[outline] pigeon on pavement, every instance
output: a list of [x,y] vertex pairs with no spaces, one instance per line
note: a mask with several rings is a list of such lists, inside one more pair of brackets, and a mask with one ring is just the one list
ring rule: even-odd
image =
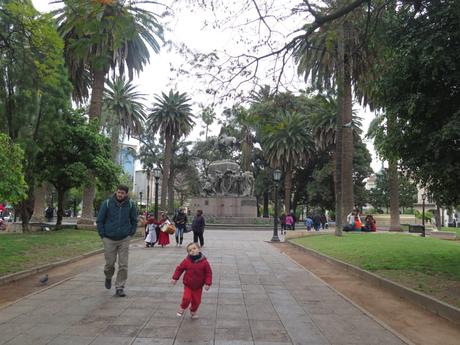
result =
[[39,278],[39,282],[42,284],[46,284],[47,283],[49,279],[48,274],[45,274],[45,275]]

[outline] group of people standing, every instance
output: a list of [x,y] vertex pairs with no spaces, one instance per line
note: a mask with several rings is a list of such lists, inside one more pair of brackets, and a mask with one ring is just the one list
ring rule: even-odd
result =
[[[118,259],[118,270],[115,282],[115,297],[126,297],[124,290],[128,274],[128,257],[130,241],[137,229],[138,217],[136,206],[128,197],[128,186],[120,185],[114,195],[102,203],[97,219],[97,229],[104,245],[105,264],[104,268],[105,288],[110,290],[112,286],[112,278],[115,272],[115,264]],[[200,304],[203,287],[206,291],[210,289],[212,282],[212,272],[210,264],[200,250],[204,243],[203,236],[205,223],[202,211],[198,210],[191,225],[194,233],[194,241],[200,241],[201,246],[197,243],[190,243],[186,246],[187,256],[177,267],[171,278],[171,285],[175,285],[181,276],[185,272],[183,280],[184,290],[177,316],[181,317],[189,306],[191,318],[197,318],[197,310]],[[157,242],[163,247],[169,243],[169,233],[161,231],[160,227],[165,225],[169,220],[165,212],[161,212],[161,219],[157,221],[154,216],[148,217],[146,224],[147,234],[145,239],[148,247],[152,246]],[[187,218],[184,212],[180,210],[173,219],[176,227],[176,245],[180,246],[183,241],[183,234],[186,228]]]
[[286,230],[295,230],[295,225],[297,221],[297,218],[293,210],[290,210],[290,212],[286,214],[287,213],[282,213],[280,217],[280,221],[282,233],[286,233]]
[[343,231],[354,231],[375,232],[376,230],[376,221],[372,214],[368,214],[365,218],[360,211],[352,211],[347,217],[347,222],[348,224],[343,227]]
[[305,224],[307,231],[311,231],[313,228],[315,231],[319,231],[321,229],[327,229],[328,227],[326,215],[322,214],[315,213],[315,214],[307,216],[305,220]]
[[[146,216],[145,235],[144,239],[147,247],[152,247],[156,244],[162,247],[170,244],[169,232],[165,231],[162,231],[162,227],[171,224],[169,218],[165,212],[161,212],[161,218],[158,220],[155,219],[154,215],[148,214]],[[188,218],[183,209],[181,208],[173,218],[172,221],[175,227],[175,234],[176,246],[182,246],[183,242],[184,233],[188,232],[187,225]],[[204,233],[205,221],[202,210],[197,210],[196,216],[194,218],[191,225],[191,230],[193,233],[194,242],[199,243],[201,247],[204,245]]]

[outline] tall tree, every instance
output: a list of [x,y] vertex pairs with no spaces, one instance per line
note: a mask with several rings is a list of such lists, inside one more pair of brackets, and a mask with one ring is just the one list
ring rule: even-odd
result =
[[0,67],[0,127],[3,132],[7,133],[13,142],[20,145],[25,152],[24,167],[25,178],[28,188],[27,197],[15,205],[16,212],[21,216],[24,231],[28,231],[28,223],[33,210],[35,189],[37,154],[46,137],[53,134],[50,128],[54,121],[61,117],[62,110],[69,105],[71,89],[64,66],[62,50],[63,43],[56,31],[54,23],[49,15],[41,14],[33,8],[30,1],[5,1],[0,4]]
[[[313,85],[321,90],[330,90],[336,88],[339,101],[337,112],[336,150],[337,158],[335,169],[336,197],[336,212],[337,220],[336,235],[341,235],[342,215],[351,211],[354,207],[353,188],[353,132],[351,127],[352,121],[352,85],[360,81],[368,67],[371,58],[365,42],[367,25],[363,25],[364,11],[359,7],[362,3],[356,1],[350,4],[344,0],[331,0],[326,2],[327,6],[316,11],[308,4],[310,11],[315,18],[314,23],[305,26],[305,39],[296,44],[294,51],[299,74],[304,75],[306,80],[311,78]],[[348,7],[353,6],[354,11],[347,14]],[[331,20],[323,20],[331,16],[335,17]],[[342,16],[335,16],[342,11]],[[311,30],[316,26],[317,30]]]
[[215,106],[214,104],[213,104],[206,106],[202,105],[204,104],[200,104],[201,111],[200,116],[205,125],[205,140],[209,139],[208,138],[208,134],[209,126],[214,123],[215,119],[216,119]]
[[376,66],[378,76],[371,85],[377,105],[383,108],[389,125],[394,125],[396,129],[393,134],[389,132],[382,146],[382,153],[385,158],[396,155],[400,163],[400,168],[410,174],[412,178],[425,187],[436,202],[446,206],[457,205],[460,199],[460,184],[458,172],[460,168],[459,150],[460,112],[460,61],[457,57],[458,53],[458,43],[460,39],[459,19],[460,3],[454,0],[436,1],[422,1],[404,3],[395,10],[386,12],[384,32],[379,43],[386,47],[383,57],[386,61],[385,65]]
[[2,178],[0,182],[0,200],[7,200],[11,203],[16,203],[26,198],[27,186],[24,176],[23,162],[24,156],[24,152],[18,144],[14,144],[9,137],[5,134],[0,133],[0,171],[2,171]]
[[146,115],[142,101],[145,100],[144,95],[138,92],[135,87],[131,82],[126,80],[122,77],[118,77],[107,81],[104,93],[103,122],[111,133],[112,143],[112,159],[116,162],[119,150],[120,134],[123,138],[126,134],[129,138],[132,135],[138,137],[142,134]]
[[58,198],[57,227],[61,226],[64,209],[64,196],[66,192],[75,187],[79,187],[86,182],[89,170],[96,172],[99,182],[108,190],[114,187],[118,179],[119,171],[117,167],[110,159],[110,149],[109,140],[99,133],[97,127],[94,123],[87,124],[83,114],[69,110],[64,115],[62,123],[58,127],[56,133],[48,138],[48,142],[41,151],[38,156],[40,162],[37,167],[40,172],[40,177],[44,180],[49,181],[56,189]]
[[[163,39],[163,30],[158,21],[158,16],[139,5],[146,1],[138,0],[129,1],[117,0],[109,1],[57,0],[63,7],[53,12],[58,24],[58,30],[65,42],[65,58],[71,80],[74,86],[74,97],[76,101],[81,102],[87,99],[91,88],[89,111],[90,120],[99,119],[101,115],[105,78],[110,69],[115,70],[122,76],[127,69],[129,80],[133,78],[134,72],[139,73],[150,60],[149,46],[156,54],[160,49],[160,43]],[[93,202],[95,194],[95,184],[85,187],[81,222],[93,222]]]
[[[178,140],[182,137],[188,135],[191,131],[194,125],[193,116],[191,108],[190,99],[186,93],[175,92],[171,89],[168,94],[163,93],[155,97],[155,101],[148,117],[148,129],[152,135],[158,133],[164,141],[164,156],[162,182],[161,189],[161,206],[166,209],[166,197],[168,193],[169,178],[172,155],[172,145],[174,140]],[[170,214],[175,210],[169,209]]]
[[284,189],[285,195],[284,200],[285,210],[289,213],[291,206],[291,192],[294,169],[297,165],[308,162],[314,150],[314,144],[311,135],[306,116],[298,113],[288,113],[279,113],[273,127],[269,129],[262,142],[262,147],[264,154],[272,167],[281,169],[284,173]]

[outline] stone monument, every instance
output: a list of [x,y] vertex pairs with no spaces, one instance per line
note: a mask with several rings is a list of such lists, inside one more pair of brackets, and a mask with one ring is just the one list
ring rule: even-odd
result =
[[198,209],[202,209],[205,216],[224,217],[256,218],[257,214],[257,209],[256,200],[253,195],[254,193],[254,178],[252,172],[248,171],[242,172],[239,165],[235,162],[229,160],[213,161],[208,168],[208,174],[202,178],[201,185],[201,196],[192,198],[191,203],[192,213]]

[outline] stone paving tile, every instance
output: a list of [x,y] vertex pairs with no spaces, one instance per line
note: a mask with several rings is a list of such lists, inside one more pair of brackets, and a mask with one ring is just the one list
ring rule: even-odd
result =
[[254,341],[256,342],[258,341],[273,342],[286,343],[290,342],[290,338],[285,328],[281,322],[277,320],[276,321],[256,320],[250,320],[251,331],[252,331]]
[[221,304],[223,305],[218,305],[217,312],[217,319],[226,319],[230,320],[234,319],[238,320],[242,319],[246,319],[248,318],[246,308],[244,305],[237,305]]
[[94,345],[130,345],[134,339],[131,337],[125,337],[105,336],[99,336],[94,339],[92,343],[89,344]]
[[51,341],[48,345],[88,345],[92,343],[92,341],[96,338],[93,336],[85,336],[81,335],[77,336],[73,335],[59,335]]
[[250,304],[246,306],[247,310],[248,318],[252,320],[279,320],[279,316],[275,309],[272,305],[271,303],[259,303],[257,304]]
[[56,335],[43,335],[41,336],[24,334],[20,334],[4,344],[9,345],[45,345],[49,343]]
[[95,323],[85,325],[79,324],[75,324],[67,328],[62,331],[62,335],[68,335],[77,336],[81,335],[88,336],[96,336],[100,334],[108,325],[108,323],[104,322],[93,322]]
[[214,343],[214,345],[254,345],[254,342],[252,341],[248,341],[230,340],[220,340],[216,339]]
[[212,344],[214,338],[215,328],[207,326],[200,327],[196,327],[191,324],[182,324],[177,334],[176,338],[176,342],[182,343],[191,341],[195,341],[199,343],[202,342],[211,342]]
[[[259,341],[255,341],[254,345],[292,345],[292,342],[275,342]],[[309,343],[308,345],[310,345]]]
[[164,338],[160,339],[150,338],[136,338],[133,344],[134,345],[173,345],[174,341],[174,339],[173,338],[169,339]]
[[252,341],[252,333],[250,327],[236,327],[220,328],[216,328],[215,333],[215,340],[218,341],[248,341],[246,342]]
[[138,334],[141,329],[141,325],[132,325],[128,324],[124,325],[114,324],[110,324],[104,329],[103,329],[101,334],[105,336],[114,337],[134,337]]
[[174,326],[155,326],[151,327],[144,327],[138,335],[138,337],[145,338],[174,338],[176,335],[179,328],[180,327]]
[[0,344],[4,344],[16,337],[22,334],[24,329],[26,329],[32,326],[32,325],[27,324],[15,323],[7,323],[0,325]]

